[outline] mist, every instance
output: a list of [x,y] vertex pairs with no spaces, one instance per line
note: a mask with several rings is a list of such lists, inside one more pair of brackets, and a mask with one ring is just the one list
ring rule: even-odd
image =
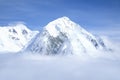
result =
[[120,60],[115,57],[107,57],[103,56],[99,57],[89,57],[91,56],[84,57],[75,55],[57,56],[50,56],[34,55],[29,53],[19,54],[11,54],[7,53],[9,54],[0,54],[0,80],[120,80],[120,75],[119,77],[120,71]]

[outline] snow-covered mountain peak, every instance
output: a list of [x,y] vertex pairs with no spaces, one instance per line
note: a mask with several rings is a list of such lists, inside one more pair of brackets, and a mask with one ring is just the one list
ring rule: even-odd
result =
[[27,26],[23,25],[25,24],[20,23],[16,24],[10,25],[11,27],[15,27],[23,29],[27,28],[28,30]]
[[1,35],[0,36],[0,52],[18,52],[19,51],[28,44],[28,42],[39,32],[37,31],[32,31],[29,29],[23,24],[18,24],[14,25],[4,26],[0,27],[0,34],[3,34]]
[[37,38],[34,42],[31,48],[31,51],[35,53],[48,54],[78,54],[85,55],[81,53],[87,53],[88,51],[88,54],[92,55],[91,53],[102,50],[106,50],[107,48],[105,44],[102,39],[98,39],[93,35],[87,31],[79,25],[69,19],[70,18],[65,17],[61,17],[63,18],[59,18],[49,23],[45,26],[43,31]]
[[76,29],[77,31],[77,28],[82,30],[82,29],[79,25],[72,21],[67,17],[63,17],[59,18],[49,23],[48,24],[45,28],[52,36],[56,37],[59,33],[59,32],[63,32],[66,33],[67,32],[68,33],[72,31],[70,30],[75,30]]
[[108,48],[101,38],[98,39],[98,38],[87,31],[78,24],[70,20],[69,18],[65,17],[61,17],[51,22],[46,25],[41,33],[40,33],[37,31],[33,31],[27,28],[24,24],[20,24],[5,26],[0,27],[0,52],[14,52],[25,51],[29,51],[33,53],[46,54],[44,55],[54,54],[52,55],[59,54],[78,54],[83,55],[86,53],[88,53],[90,55],[98,55],[96,54],[92,54],[97,51],[97,52],[101,51],[108,50]]

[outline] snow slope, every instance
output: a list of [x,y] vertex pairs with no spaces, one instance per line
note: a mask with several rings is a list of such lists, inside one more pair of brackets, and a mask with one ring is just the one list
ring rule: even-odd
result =
[[35,35],[39,32],[37,31],[32,31],[25,26],[26,25],[20,24],[15,24],[17,25],[6,26],[0,27],[0,53],[3,52],[16,52],[21,51],[23,47],[27,46],[27,45],[32,38],[36,36]]
[[107,51],[108,49],[107,47],[101,38],[98,38],[93,35],[84,29],[79,25],[72,21],[67,17],[63,17],[59,18],[49,23],[45,26],[43,31],[34,42],[30,49],[31,52],[34,53],[44,54],[46,55],[53,54],[51,55],[60,54],[75,54],[86,55],[83,53],[88,53],[90,55],[94,55],[95,52],[103,51]]

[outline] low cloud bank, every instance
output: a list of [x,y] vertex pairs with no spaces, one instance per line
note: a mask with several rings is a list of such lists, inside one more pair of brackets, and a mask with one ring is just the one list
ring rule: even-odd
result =
[[0,80],[120,80],[120,75],[119,77],[120,71],[120,60],[116,58],[112,59],[114,58],[99,57],[95,58],[88,57],[86,58],[82,58],[79,56],[49,56],[31,55],[25,55],[7,54],[0,54]]

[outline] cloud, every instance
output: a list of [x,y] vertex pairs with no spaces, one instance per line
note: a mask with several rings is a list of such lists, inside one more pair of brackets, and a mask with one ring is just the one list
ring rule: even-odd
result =
[[3,80],[23,80],[119,80],[120,78],[119,73],[120,75],[120,65],[118,60],[114,60],[105,58],[97,58],[82,59],[78,56],[52,56],[54,57],[46,56],[39,56],[41,55],[33,56],[35,55],[27,56],[29,55],[23,56],[11,54],[3,54],[5,55],[0,55],[0,63],[1,61],[0,68],[0,79]]

